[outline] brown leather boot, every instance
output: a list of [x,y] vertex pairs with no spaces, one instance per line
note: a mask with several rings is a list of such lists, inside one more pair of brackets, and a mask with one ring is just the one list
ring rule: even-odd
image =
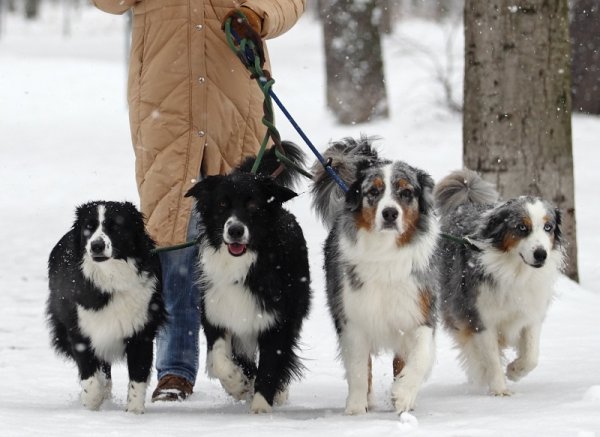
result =
[[161,401],[183,401],[190,395],[193,393],[193,387],[191,383],[182,377],[174,375],[166,375],[159,380],[157,386],[152,395],[152,402]]

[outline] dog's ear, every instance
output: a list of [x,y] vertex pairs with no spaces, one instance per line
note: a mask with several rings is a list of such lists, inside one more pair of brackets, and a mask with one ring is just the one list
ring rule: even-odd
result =
[[221,177],[217,175],[215,176],[209,176],[205,178],[198,182],[188,190],[184,197],[194,197],[199,204],[204,204],[209,194],[214,188],[218,182]]
[[502,243],[503,238],[507,231],[508,221],[510,213],[509,208],[507,208],[505,203],[489,212],[480,231],[480,237],[486,240],[491,240],[492,244],[497,245]]
[[555,219],[554,238],[557,245],[561,245],[562,243],[562,214],[559,208],[555,208],[554,211],[555,215]]
[[433,195],[434,184],[435,185],[434,181],[430,175],[424,171],[418,170],[417,173],[417,180],[420,186],[421,190],[419,202],[419,212],[422,214],[426,214],[432,209],[434,200]]
[[[297,196],[297,193],[290,189],[276,183],[272,177],[268,177],[263,179],[263,186],[266,192],[268,197],[271,198],[278,204],[282,204],[287,201]],[[272,203],[270,198],[268,202]]]
[[352,212],[356,212],[360,210],[362,205],[362,178],[353,183],[349,188],[346,194],[345,202],[346,208]]

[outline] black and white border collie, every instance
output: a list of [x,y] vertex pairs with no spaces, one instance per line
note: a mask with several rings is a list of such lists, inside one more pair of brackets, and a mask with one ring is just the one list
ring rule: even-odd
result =
[[127,412],[144,413],[146,390],[153,359],[153,341],[158,327],[165,321],[166,315],[161,294],[161,275],[158,255],[152,253],[154,243],[145,231],[142,214],[130,203],[96,201],[80,205],[76,211],[76,218],[71,230],[67,232],[51,251],[48,266],[50,292],[46,309],[53,346],[57,352],[74,360],[77,365],[81,382],[81,401],[87,409],[96,410],[111,393],[111,364],[126,355],[130,381],[128,386]]
[[501,396],[509,395],[503,367],[503,350],[510,346],[516,348],[516,358],[506,366],[506,377],[513,381],[518,381],[537,366],[541,327],[553,294],[553,285],[563,265],[563,253],[560,212],[546,201],[537,197],[523,196],[500,203],[496,189],[473,171],[461,170],[448,175],[437,186],[434,194],[437,207],[441,216],[441,228],[444,233],[469,239],[472,243],[464,245],[445,239],[440,239],[441,307],[444,324],[460,349],[460,356],[470,381],[488,386],[490,393]]
[[334,168],[350,185],[346,196],[317,162],[314,166],[313,206],[330,230],[324,249],[328,305],[334,321],[349,389],[345,412],[352,415],[366,413],[371,402],[371,355],[386,350],[394,352],[394,380],[392,388],[392,398],[396,412],[401,413],[413,409],[418,391],[431,369],[435,352],[434,335],[436,320],[435,308],[437,295],[433,261],[438,233],[437,222],[433,214],[432,193],[434,182],[428,174],[403,162],[380,159],[368,138],[348,139],[332,144],[324,154]]
[[[252,399],[250,409],[254,413],[272,412],[272,404],[286,401],[288,384],[294,376],[299,376],[302,368],[297,352],[302,324],[308,313],[311,293],[307,246],[301,229],[294,216],[281,206],[297,194],[281,184],[290,185],[298,174],[295,170],[285,170],[276,181],[268,175],[279,165],[273,148],[265,153],[257,175],[248,173],[255,158],[249,158],[231,174],[205,177],[186,194],[196,199],[196,210],[200,217],[199,282],[201,289],[202,326],[207,340],[207,369],[209,376],[218,378],[225,390],[236,399]],[[299,165],[302,161],[302,153],[294,144],[284,142],[285,155]]]

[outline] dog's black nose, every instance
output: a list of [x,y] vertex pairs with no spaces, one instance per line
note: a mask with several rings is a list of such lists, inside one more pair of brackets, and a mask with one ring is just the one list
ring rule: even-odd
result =
[[100,254],[104,252],[106,246],[105,245],[104,241],[100,239],[99,239],[92,241],[90,246],[91,248],[91,252],[94,254]]
[[244,234],[244,226],[240,224],[233,224],[228,228],[227,232],[229,236],[233,239],[237,240],[242,238]]
[[382,214],[384,221],[390,223],[395,221],[398,217],[399,213],[397,209],[392,207],[387,207],[383,209]]
[[545,249],[541,248],[538,248],[534,251],[533,256],[536,262],[540,263],[545,261],[547,257],[547,253]]

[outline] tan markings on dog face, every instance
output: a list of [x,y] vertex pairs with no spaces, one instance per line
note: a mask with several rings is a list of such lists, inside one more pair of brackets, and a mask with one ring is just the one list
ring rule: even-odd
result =
[[393,361],[393,373],[394,379],[401,373],[405,365],[405,363],[403,359],[399,356],[395,354]]
[[397,188],[398,190],[403,189],[407,189],[405,188],[411,189],[413,188],[411,184],[407,180],[403,179],[399,179],[397,182]]
[[370,231],[373,229],[375,223],[376,213],[376,207],[363,207],[360,212],[357,213],[355,219],[357,228],[362,229],[360,228]]
[[[514,248],[522,240],[522,236],[518,235],[516,231],[510,231],[505,235],[500,248],[502,251],[507,252]],[[532,227],[532,220],[528,217],[524,217],[521,222],[521,224],[525,225],[530,231]]]
[[417,229],[417,225],[419,218],[419,213],[418,206],[414,202],[410,205],[401,205],[403,215],[402,217],[404,232],[396,238],[396,243],[399,248],[409,243],[412,239]]
[[384,181],[379,175],[372,180],[372,185],[378,189],[381,190],[384,188]]
[[503,242],[502,240],[501,250],[505,252],[508,252],[518,244],[520,240],[520,237],[511,232],[508,232],[504,237]]

